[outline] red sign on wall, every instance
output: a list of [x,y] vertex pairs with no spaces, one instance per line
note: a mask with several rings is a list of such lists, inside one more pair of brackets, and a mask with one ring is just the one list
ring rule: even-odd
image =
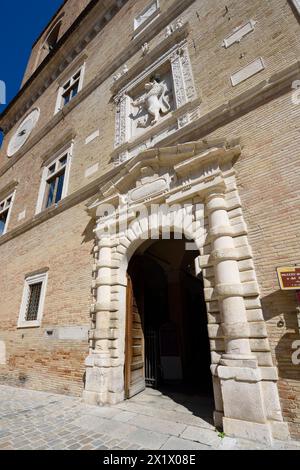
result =
[[300,290],[300,266],[298,267],[287,267],[277,268],[277,272],[280,285],[281,289],[284,290]]

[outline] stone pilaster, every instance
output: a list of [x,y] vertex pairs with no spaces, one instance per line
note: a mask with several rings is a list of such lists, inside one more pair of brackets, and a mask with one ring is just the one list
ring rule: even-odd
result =
[[95,329],[90,331],[90,339],[92,343],[92,348],[85,362],[86,368],[86,382],[83,397],[86,402],[100,405],[108,403],[109,399],[108,395],[110,370],[111,366],[111,358],[109,348],[109,342],[110,336],[109,332],[110,322],[111,298],[111,243],[109,239],[103,239],[98,241],[99,251],[97,266],[97,277],[93,282],[93,287],[97,293],[96,297],[97,303],[93,306],[95,318]]
[[263,397],[262,378],[255,355],[251,353],[250,340],[250,333],[245,304],[243,287],[240,277],[237,254],[233,238],[234,232],[228,215],[225,194],[217,191],[209,194],[206,200],[206,205],[209,221],[209,232],[212,248],[211,255],[214,261],[215,283],[215,295],[219,303],[222,329],[225,342],[225,352],[222,356],[219,365],[212,365],[212,373],[220,379],[224,409],[223,427],[226,434],[233,436],[239,436],[271,443],[272,439],[271,427],[267,420]]

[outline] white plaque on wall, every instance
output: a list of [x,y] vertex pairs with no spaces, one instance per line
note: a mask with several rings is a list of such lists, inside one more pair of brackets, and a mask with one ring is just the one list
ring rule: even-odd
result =
[[159,12],[159,1],[157,0],[153,0],[134,20],[134,29],[135,31],[139,29],[143,26],[146,26]]
[[300,0],[291,0],[297,11],[300,16]]
[[260,57],[242,69],[232,75],[231,78],[232,86],[235,86],[251,77],[265,69],[264,60]]
[[253,31],[255,27],[256,23],[255,21],[251,20],[245,24],[235,29],[229,36],[225,38],[223,42],[223,47],[228,48],[235,43],[239,43],[243,37],[244,37]]

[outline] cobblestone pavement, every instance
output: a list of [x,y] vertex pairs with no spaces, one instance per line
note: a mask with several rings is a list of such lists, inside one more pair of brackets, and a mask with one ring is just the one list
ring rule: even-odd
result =
[[[225,438],[220,437],[211,423],[211,408],[209,403],[203,399],[182,396],[178,394],[166,396],[157,391],[149,390],[128,401],[112,407],[97,407],[85,405],[80,398],[70,397],[3,386],[0,386],[0,449],[31,450],[128,450],[150,449],[173,450],[238,449],[266,449],[263,445],[239,439]],[[277,441],[274,447],[278,449],[300,449],[300,443],[292,442],[285,443]]]

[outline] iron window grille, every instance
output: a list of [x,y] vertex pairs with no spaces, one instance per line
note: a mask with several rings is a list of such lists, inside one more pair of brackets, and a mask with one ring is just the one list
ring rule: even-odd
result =
[[42,286],[42,282],[40,282],[35,284],[31,284],[29,287],[29,292],[27,305],[26,310],[26,321],[36,321],[38,317],[39,308],[41,295]]

